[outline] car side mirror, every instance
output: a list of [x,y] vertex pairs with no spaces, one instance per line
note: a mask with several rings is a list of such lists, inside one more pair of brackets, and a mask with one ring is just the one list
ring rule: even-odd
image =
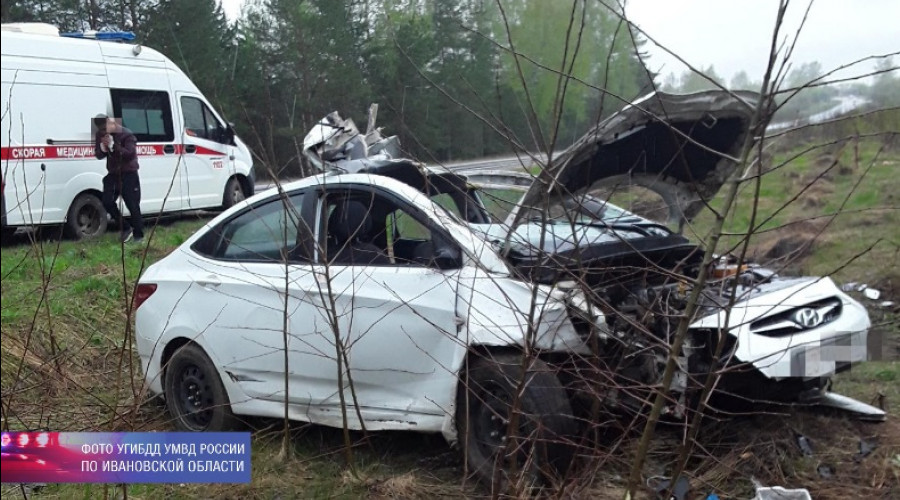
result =
[[462,254],[458,247],[451,245],[442,245],[436,249],[433,259],[433,263],[437,268],[442,270],[457,269],[462,266]]

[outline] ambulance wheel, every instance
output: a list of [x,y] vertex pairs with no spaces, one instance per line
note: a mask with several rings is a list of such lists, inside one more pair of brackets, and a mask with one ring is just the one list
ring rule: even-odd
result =
[[69,209],[65,224],[65,230],[67,235],[72,238],[78,240],[95,237],[104,234],[107,228],[107,214],[99,198],[93,194],[87,193],[83,193],[76,197]]
[[227,181],[223,198],[223,207],[227,209],[246,198],[246,194],[243,186],[238,177],[232,177]]

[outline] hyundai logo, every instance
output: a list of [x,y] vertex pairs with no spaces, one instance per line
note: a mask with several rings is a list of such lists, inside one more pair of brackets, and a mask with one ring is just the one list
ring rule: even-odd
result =
[[823,319],[815,309],[809,307],[800,309],[793,314],[793,321],[800,326],[809,329],[814,328],[822,323],[822,319]]

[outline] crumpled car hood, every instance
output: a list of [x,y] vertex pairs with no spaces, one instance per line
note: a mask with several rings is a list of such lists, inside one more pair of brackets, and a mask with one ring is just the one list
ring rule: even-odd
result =
[[547,202],[585,192],[601,186],[636,185],[650,189],[659,194],[669,206],[669,225],[679,225],[697,215],[707,200],[714,196],[738,165],[729,158],[738,154],[747,137],[760,95],[749,91],[730,92],[715,90],[686,95],[676,95],[656,92],[642,98],[601,122],[556,158],[538,176],[520,203],[519,215],[523,212],[522,207],[542,208]]

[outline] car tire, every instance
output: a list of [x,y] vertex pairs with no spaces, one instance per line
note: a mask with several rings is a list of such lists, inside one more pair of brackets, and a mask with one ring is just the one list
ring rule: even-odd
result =
[[516,466],[521,476],[509,477],[509,459],[501,460],[502,445],[506,441],[509,410],[522,377],[522,359],[520,355],[500,354],[490,358],[479,357],[471,360],[457,395],[456,424],[470,473],[480,481],[489,485],[494,483],[495,466],[502,466],[499,471],[500,487],[505,490],[511,483],[535,486],[553,478],[565,475],[574,458],[574,446],[571,440],[577,432],[577,426],[567,394],[557,377],[544,362],[535,359],[526,373],[524,389],[519,400],[519,429],[516,435],[516,440],[529,436],[524,446],[516,446],[523,451],[516,456]]
[[68,210],[64,229],[67,236],[76,240],[86,239],[96,237],[105,233],[107,229],[107,213],[102,203],[98,197],[89,193],[82,193],[76,197]]
[[237,176],[230,178],[226,184],[223,199],[223,208],[227,209],[237,203],[247,198],[243,185]]
[[177,429],[187,431],[229,431],[239,428],[239,423],[231,410],[229,399],[217,370],[211,360],[197,344],[189,343],[178,348],[170,359],[165,371],[164,390],[167,407]]

